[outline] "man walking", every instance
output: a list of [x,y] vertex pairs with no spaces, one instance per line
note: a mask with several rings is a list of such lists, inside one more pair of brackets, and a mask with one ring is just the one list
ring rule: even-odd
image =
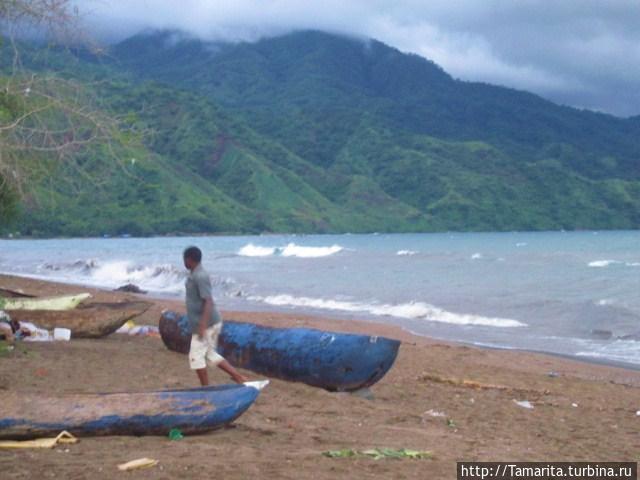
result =
[[209,275],[201,265],[202,253],[199,248],[193,246],[186,249],[183,254],[184,265],[190,272],[186,282],[186,303],[187,315],[192,328],[192,336],[189,354],[190,368],[196,372],[202,386],[206,386],[209,384],[207,368],[207,362],[218,367],[230,375],[235,382],[242,383],[248,380],[240,374],[221,356],[216,351],[218,337],[222,328],[222,319],[213,301],[211,283]]

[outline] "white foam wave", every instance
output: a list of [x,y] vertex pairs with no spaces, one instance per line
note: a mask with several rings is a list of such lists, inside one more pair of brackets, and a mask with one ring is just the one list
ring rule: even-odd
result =
[[419,252],[411,250],[400,250],[398,251],[397,251],[396,255],[401,256],[410,256],[415,255]]
[[627,261],[626,266],[631,267],[640,267],[640,262],[628,262]]
[[312,258],[318,258],[332,255],[343,250],[343,247],[339,245],[325,246],[302,246],[294,243],[290,243],[283,247],[268,247],[257,245],[251,243],[244,246],[238,251],[238,255],[250,257],[264,257],[278,255],[285,257]]
[[620,263],[619,261],[613,260],[597,260],[590,262],[587,267],[598,268],[604,268],[609,266],[612,265]]
[[609,299],[601,299],[597,301],[597,305],[600,306],[608,306],[613,304],[614,303],[613,300]]
[[471,259],[482,259],[483,257],[484,256],[480,253],[474,253],[471,257]]
[[279,306],[300,307],[351,312],[362,312],[380,316],[389,316],[412,319],[422,319],[437,322],[459,325],[467,325],[500,327],[505,328],[526,326],[526,324],[514,319],[486,317],[477,315],[453,313],[423,302],[412,302],[400,304],[371,304],[328,299],[304,297],[296,297],[289,295],[276,295],[264,297],[251,296],[248,300],[259,301],[270,305]]
[[169,264],[142,266],[135,265],[128,261],[111,261],[95,268],[91,274],[91,277],[100,284],[116,286],[128,283],[133,283],[144,289],[161,292],[170,292],[181,291],[186,273]]
[[54,264],[48,263],[41,266],[38,270],[47,272],[45,277],[58,280],[97,286],[97,287],[116,288],[125,284],[132,283],[144,290],[162,293],[178,293],[183,290],[186,272],[170,264],[144,265],[136,265],[132,261],[122,260],[99,261],[94,259],[80,260],[67,264]]
[[327,247],[317,247],[299,246],[293,243],[289,243],[281,252],[281,256],[287,257],[291,256],[305,258],[313,258],[329,256],[339,252],[344,248],[338,245],[334,245]]
[[640,364],[640,342],[632,340],[625,340],[619,339],[604,345],[600,345],[594,344],[587,350],[580,351],[575,354],[578,356],[585,357],[589,357],[617,361],[634,364]]
[[276,251],[276,247],[267,247],[256,245],[249,243],[241,248],[238,252],[238,255],[242,256],[253,257],[263,257],[273,255]]

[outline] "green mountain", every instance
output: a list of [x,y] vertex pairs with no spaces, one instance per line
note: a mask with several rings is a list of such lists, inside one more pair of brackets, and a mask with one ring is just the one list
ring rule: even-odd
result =
[[[41,188],[43,201],[25,211],[20,222],[24,232],[58,234],[293,231],[298,232],[583,229],[639,228],[640,220],[640,117],[626,119],[557,105],[529,93],[489,85],[455,80],[433,63],[414,55],[408,55],[374,40],[365,41],[318,32],[301,32],[252,43],[207,43],[178,32],[153,32],[137,35],[113,47],[106,58],[63,54],[29,65],[34,69],[52,68],[88,79],[109,79],[96,88],[106,110],[129,115],[150,134],[136,146],[123,146],[123,157],[136,159],[127,175],[109,175],[102,186],[83,189],[72,196],[62,188]],[[104,160],[96,154],[92,155],[99,172]]]

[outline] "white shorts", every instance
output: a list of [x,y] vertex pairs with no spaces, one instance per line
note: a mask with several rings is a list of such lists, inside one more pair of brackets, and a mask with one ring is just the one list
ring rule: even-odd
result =
[[222,321],[206,329],[204,339],[201,340],[197,334],[193,334],[190,345],[189,358],[190,368],[193,370],[199,370],[207,367],[207,362],[212,365],[217,365],[225,359],[217,353],[216,349],[218,341],[218,337],[222,328]]

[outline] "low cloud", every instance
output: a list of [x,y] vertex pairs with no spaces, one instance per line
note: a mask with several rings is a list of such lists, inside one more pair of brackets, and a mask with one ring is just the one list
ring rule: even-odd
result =
[[316,29],[378,39],[403,51],[415,53],[433,60],[455,77],[466,80],[486,82],[532,91],[559,103],[608,112],[623,116],[640,115],[640,3],[636,0],[564,0],[560,2],[545,0],[429,0],[393,0],[330,0],[302,2],[298,0],[184,0],[180,2],[169,0],[88,0],[76,2],[93,30],[106,41],[117,41],[145,29],[180,29],[207,40],[250,41],[303,29]]

